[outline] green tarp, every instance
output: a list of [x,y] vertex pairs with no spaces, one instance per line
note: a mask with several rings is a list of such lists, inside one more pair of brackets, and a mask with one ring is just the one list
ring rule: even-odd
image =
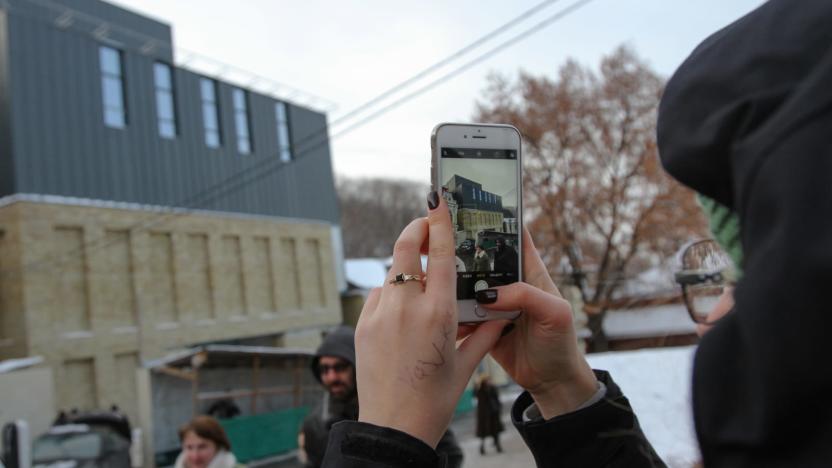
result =
[[221,420],[220,421],[228,436],[232,446],[233,452],[240,462],[265,458],[297,449],[297,437],[302,421],[308,411],[308,407],[299,407],[286,410],[258,415]]
[[[305,406],[291,409],[270,413],[220,420],[221,424],[229,437],[234,454],[240,462],[244,462],[266,458],[297,449],[297,436],[303,419],[310,409]],[[456,409],[457,414],[464,413],[473,409],[473,392],[469,389],[463,393]]]

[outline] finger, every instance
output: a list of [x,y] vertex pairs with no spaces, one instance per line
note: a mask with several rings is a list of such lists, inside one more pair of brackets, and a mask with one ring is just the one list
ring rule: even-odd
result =
[[487,304],[480,304],[480,306],[492,310],[503,311],[522,310],[524,315],[529,321],[548,324],[550,327],[572,331],[572,316],[571,305],[567,301],[560,297],[525,283],[514,283],[510,285],[494,288],[497,292],[497,301]]
[[428,212],[429,236],[428,262],[426,290],[450,297],[455,297],[456,272],[455,245],[451,219],[445,199],[440,196],[438,206]]
[[510,322],[506,320],[496,320],[486,322],[478,326],[476,330],[459,346],[457,356],[457,374],[465,376],[467,381],[475,369],[485,356],[494,346],[500,338],[502,331],[505,327]]
[[378,305],[381,295],[382,288],[376,287],[378,288],[372,288],[368,294],[366,301],[362,310],[362,316],[365,311],[374,311]]
[[372,288],[368,294],[359,316],[356,326],[357,329],[361,325],[362,321],[368,320],[374,313],[379,303],[381,295],[382,288]]
[[524,281],[552,294],[562,297],[562,295],[559,291],[549,275],[548,271],[535,246],[532,237],[524,225],[523,230],[523,270]]
[[457,330],[457,335],[456,340],[458,341],[466,337],[472,333],[476,329],[478,325],[474,324],[459,324]]
[[394,279],[397,274],[406,274],[423,276],[420,253],[420,248],[427,238],[428,234],[428,224],[426,218],[417,218],[405,227],[399,236],[394,246],[393,260],[384,288],[394,288],[398,291],[422,292],[420,281],[409,281],[404,284],[391,284],[390,281]]
[[[420,248],[420,254],[423,255],[428,255],[429,253],[429,237],[424,240],[424,241],[421,247]],[[425,217],[424,219],[426,220],[429,218]]]

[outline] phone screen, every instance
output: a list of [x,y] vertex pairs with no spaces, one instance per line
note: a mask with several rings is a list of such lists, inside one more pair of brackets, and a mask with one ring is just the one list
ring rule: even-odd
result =
[[440,147],[442,194],[449,207],[455,232],[457,281],[457,300],[474,299],[476,291],[519,281],[518,210],[519,187],[518,182],[519,161],[517,149],[496,149]]

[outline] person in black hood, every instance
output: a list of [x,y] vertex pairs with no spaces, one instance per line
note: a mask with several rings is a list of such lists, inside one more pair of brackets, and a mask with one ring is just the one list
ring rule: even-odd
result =
[[[356,383],[355,364],[355,330],[348,326],[340,326],[325,337],[311,362],[312,373],[325,389],[321,403],[306,416],[301,429],[300,448],[307,467],[314,468],[321,466],[327,447],[330,431],[334,424],[341,421],[354,421],[358,419],[359,411]],[[436,450],[447,458],[449,468],[461,467],[463,459],[463,454],[452,432],[448,429]]]
[[334,423],[344,420],[356,420],[358,416],[358,404],[356,391],[354,329],[342,325],[327,335],[318,349],[311,363],[312,373],[325,389],[321,404],[311,411],[304,420],[301,431],[301,450],[305,455],[307,467],[320,467],[327,445],[331,427]]

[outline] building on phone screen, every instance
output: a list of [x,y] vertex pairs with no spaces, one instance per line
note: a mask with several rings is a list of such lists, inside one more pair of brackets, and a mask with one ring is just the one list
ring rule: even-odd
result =
[[457,236],[457,242],[459,243],[466,239],[476,240],[479,232],[484,231],[503,231],[503,210],[502,197],[482,189],[482,184],[458,175],[454,175],[447,182],[445,186],[456,202],[457,208],[456,222]]

